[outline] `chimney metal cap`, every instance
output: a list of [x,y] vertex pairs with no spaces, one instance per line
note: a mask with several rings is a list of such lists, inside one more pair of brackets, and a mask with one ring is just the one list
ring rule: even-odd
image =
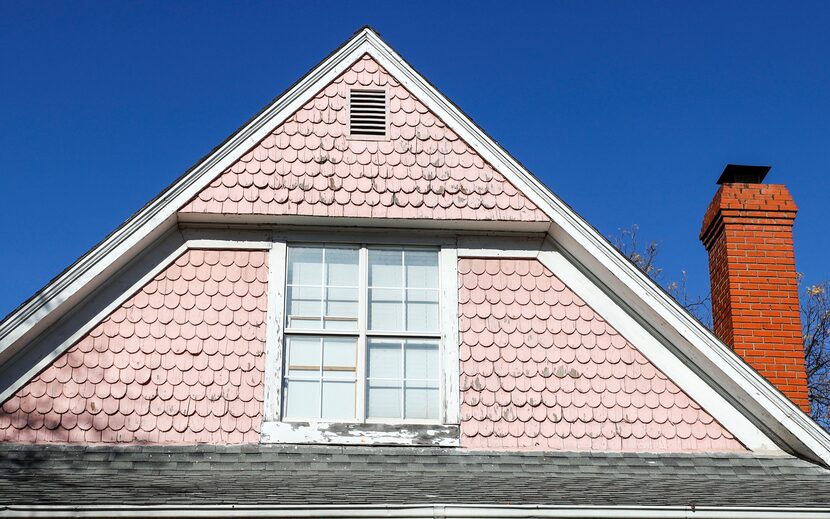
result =
[[717,181],[717,184],[740,183],[747,183],[758,184],[762,183],[765,177],[771,168],[770,166],[759,166],[745,165],[727,164],[721,175]]

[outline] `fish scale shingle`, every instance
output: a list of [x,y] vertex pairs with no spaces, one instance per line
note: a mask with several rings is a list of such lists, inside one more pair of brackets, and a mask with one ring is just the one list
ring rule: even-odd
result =
[[459,260],[459,276],[462,445],[473,448],[620,451],[731,451],[746,450],[736,439],[551,272],[535,259],[488,259],[466,258]]
[[[367,54],[313,98],[225,171],[180,210],[184,213],[196,213],[403,218],[451,220],[518,221],[549,221],[548,217]],[[348,132],[348,92],[353,87],[378,87],[388,90],[389,116],[388,139],[351,138]]]
[[0,407],[0,441],[111,443],[149,442],[154,443],[251,443],[259,440],[263,395],[264,349],[267,271],[266,251],[190,250],[185,252]]

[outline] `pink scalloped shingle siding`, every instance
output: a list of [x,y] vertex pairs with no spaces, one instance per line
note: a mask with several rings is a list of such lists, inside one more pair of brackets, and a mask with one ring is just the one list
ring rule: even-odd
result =
[[[186,213],[218,213],[235,214],[411,218],[455,220],[514,221],[549,221],[548,217],[373,60],[366,55],[307,103],[180,210]],[[351,87],[387,88],[389,95],[389,140],[361,140],[348,138],[348,93]]]
[[480,449],[642,451],[745,451],[738,441],[536,259],[460,259],[459,264],[459,289],[461,346],[462,446]]
[[26,442],[131,443],[198,443],[233,444],[258,442],[262,410],[267,269],[266,251],[213,251],[189,250],[180,257],[2,405],[0,412],[0,440]]

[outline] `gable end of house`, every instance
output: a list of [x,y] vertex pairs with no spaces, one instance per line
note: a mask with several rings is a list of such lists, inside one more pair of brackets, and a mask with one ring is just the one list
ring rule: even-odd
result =
[[[451,444],[470,449],[527,450],[790,453],[830,464],[830,439],[806,416],[635,268],[598,233],[519,164],[370,30],[364,28],[122,227],[0,324],[1,428],[7,441],[106,443],[239,443],[311,441],[417,444],[456,434]],[[354,91],[383,92],[384,112],[350,112]],[[355,132],[353,124],[382,124],[384,131]]]

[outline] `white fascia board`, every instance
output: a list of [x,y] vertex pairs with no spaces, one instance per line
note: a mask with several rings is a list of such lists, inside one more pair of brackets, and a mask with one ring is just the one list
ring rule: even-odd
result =
[[607,240],[529,172],[430,84],[373,32],[367,35],[378,52],[371,55],[510,182],[553,220],[547,233],[580,263],[592,270],[598,279],[650,322],[654,329],[667,338],[691,360],[709,373],[711,380],[733,396],[738,403],[795,452],[830,466],[830,435],[739,357],[631,263]]

